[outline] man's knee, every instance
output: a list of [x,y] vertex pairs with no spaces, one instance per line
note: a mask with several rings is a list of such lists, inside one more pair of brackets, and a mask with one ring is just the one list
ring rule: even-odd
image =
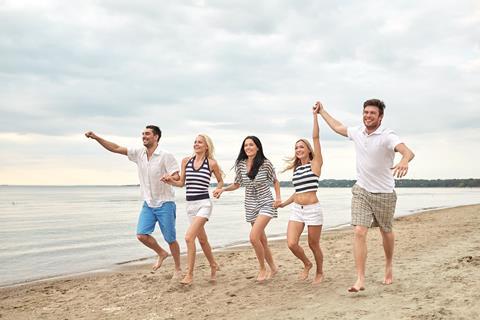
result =
[[355,226],[354,229],[354,234],[355,238],[364,240],[364,238],[365,240],[367,235],[368,229],[368,228],[363,226]]
[[148,242],[149,236],[150,235],[144,234],[137,234],[136,237],[137,235],[137,239],[143,243],[145,243],[147,240]]

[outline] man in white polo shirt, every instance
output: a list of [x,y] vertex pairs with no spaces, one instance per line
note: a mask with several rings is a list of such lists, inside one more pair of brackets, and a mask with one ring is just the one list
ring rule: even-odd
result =
[[[331,128],[335,132],[352,140],[355,144],[357,180],[352,189],[352,224],[354,228],[354,255],[357,274],[357,279],[354,285],[347,290],[351,292],[358,292],[365,289],[365,270],[367,254],[367,247],[366,242],[368,228],[378,226],[382,236],[386,262],[383,284],[391,284],[393,280],[393,268],[394,234],[392,230],[392,226],[397,196],[394,191],[395,183],[394,177],[400,178],[406,175],[408,170],[408,164],[414,157],[413,153],[393,131],[382,127],[381,123],[384,114],[385,104],[380,99],[366,100],[363,106],[363,127],[346,127],[327,113],[320,102],[315,103],[319,108],[319,113]],[[403,156],[398,164],[394,165],[395,152],[399,152]]]
[[141,194],[144,201],[139,217],[137,228],[137,239],[158,254],[157,260],[153,267],[154,271],[160,268],[165,258],[169,255],[167,251],[163,249],[151,235],[155,228],[157,221],[165,240],[168,244],[175,263],[175,268],[174,277],[178,277],[181,273],[179,244],[176,240],[176,231],[175,227],[176,213],[176,206],[174,200],[174,192],[172,186],[161,181],[164,176],[171,175],[174,179],[179,180],[179,169],[178,164],[173,155],[158,148],[158,143],[161,136],[161,131],[157,126],[149,125],[144,130],[142,134],[144,148],[129,148],[123,147],[99,137],[92,131],[85,133],[86,137],[95,140],[107,150],[116,153],[128,156],[128,159],[137,164],[140,183]]

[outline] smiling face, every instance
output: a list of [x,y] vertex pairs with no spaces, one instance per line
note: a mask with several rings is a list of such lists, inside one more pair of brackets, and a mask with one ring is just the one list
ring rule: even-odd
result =
[[310,154],[311,152],[305,142],[300,140],[295,145],[295,156],[300,160],[303,162],[308,162],[310,159]]
[[251,158],[255,157],[258,151],[258,147],[257,146],[252,139],[246,139],[244,143],[244,150],[247,156],[247,157]]
[[208,146],[204,138],[205,137],[199,136],[196,137],[193,147],[196,154],[206,154],[207,150],[208,150]]
[[383,115],[380,115],[380,111],[378,107],[374,106],[366,106],[363,111],[363,122],[368,131],[373,131],[377,129],[381,124],[381,120],[383,119]]
[[142,132],[142,136],[143,144],[146,148],[149,148],[156,145],[158,142],[158,136],[155,134],[154,133],[152,129],[147,128]]

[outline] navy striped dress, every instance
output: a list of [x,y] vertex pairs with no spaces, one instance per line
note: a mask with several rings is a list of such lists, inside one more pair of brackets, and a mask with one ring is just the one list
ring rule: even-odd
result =
[[211,175],[211,173],[207,157],[199,168],[197,169],[194,168],[195,155],[187,162],[185,170],[186,199],[188,201],[192,201],[206,199],[210,198],[209,194],[209,190]]
[[277,209],[273,208],[274,199],[270,187],[276,179],[274,168],[271,162],[266,158],[264,162],[260,167],[256,176],[253,180],[248,177],[247,173],[246,160],[241,160],[236,167],[236,173],[235,182],[245,187],[245,207],[246,221],[250,223],[255,221],[260,211],[268,214],[275,218],[277,217]]

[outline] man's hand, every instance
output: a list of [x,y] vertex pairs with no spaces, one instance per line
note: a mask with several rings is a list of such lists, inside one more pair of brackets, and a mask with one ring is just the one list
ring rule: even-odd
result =
[[85,133],[85,136],[88,138],[94,139],[96,140],[97,139],[97,135],[92,131],[89,131]]
[[408,161],[400,161],[399,163],[392,168],[391,168],[393,171],[393,176],[397,178],[401,178],[405,176],[407,174],[408,170]]

